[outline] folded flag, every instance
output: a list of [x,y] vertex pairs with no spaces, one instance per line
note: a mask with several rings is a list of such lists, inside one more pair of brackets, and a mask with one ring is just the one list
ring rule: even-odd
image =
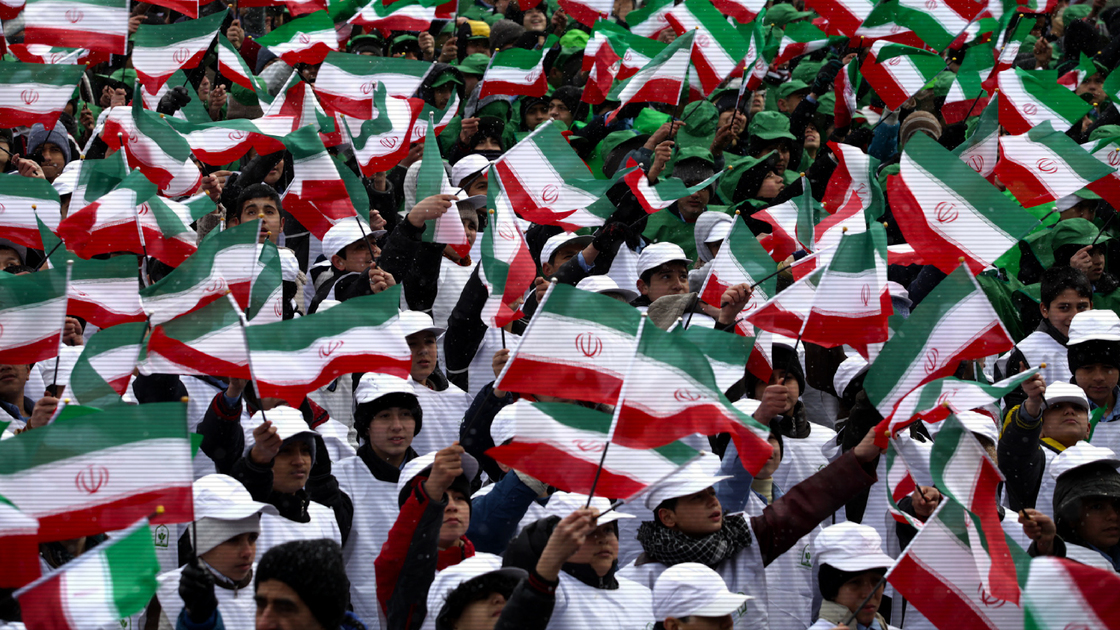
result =
[[[548,395],[613,405],[618,397],[625,371],[636,348],[639,314],[635,309],[610,297],[577,289],[568,285],[556,284],[549,289],[517,346],[496,381],[496,387],[504,391]],[[550,375],[548,379],[539,378],[544,372]]]
[[1001,37],[1002,41],[998,56],[995,60],[994,65],[984,81],[983,88],[989,92],[993,92],[997,86],[999,74],[1012,68],[1023,44],[1029,36],[1035,25],[1030,19],[1018,19],[1014,31],[1005,30]]
[[837,128],[849,126],[858,109],[857,94],[862,82],[862,77],[859,70],[859,65],[854,58],[847,63],[834,80],[834,92],[835,96],[834,117]]
[[251,286],[249,303],[245,310],[246,318],[251,325],[257,325],[283,321],[283,262],[277,246],[267,239],[258,246],[259,254],[257,258],[256,273]]
[[[907,143],[902,155],[900,173],[889,178],[888,184],[893,212],[906,239],[927,262],[950,274],[955,269],[962,255],[974,274],[991,264],[1036,225],[1035,218],[985,180],[971,167],[958,159],[925,134],[915,134]],[[1001,90],[999,102],[1004,102]]]
[[252,70],[224,34],[219,32],[217,49],[218,55],[218,71],[224,77],[228,78],[235,84],[245,89],[255,93],[263,90],[262,82],[255,75]]
[[876,4],[872,3],[873,7],[854,34],[863,39],[865,44],[870,41],[884,40],[916,47],[925,47],[926,43],[913,31],[899,20],[898,16],[899,0],[883,0]]
[[147,322],[133,322],[100,329],[87,341],[71,372],[67,395],[73,397],[80,405],[104,409],[121,402],[121,398],[126,391],[139,357],[147,330]]
[[911,29],[930,47],[940,52],[947,48],[973,21],[977,19],[985,8],[984,4],[970,0],[944,0],[929,2],[925,0],[899,0],[895,10],[897,22]]
[[207,375],[246,379],[250,377],[249,356],[241,323],[241,313],[230,299],[218,299],[185,315],[153,327],[152,332],[138,359],[140,373],[146,375],[158,373],[186,375]]
[[59,116],[72,96],[83,71],[83,66],[66,64],[46,65],[40,63],[32,64],[15,61],[0,61],[0,125],[7,127],[31,126],[39,122],[49,129],[53,128]]
[[1016,136],[1004,136],[999,138],[1001,157],[995,171],[997,177],[1025,207],[1032,207],[1070,195],[1096,181],[1110,176],[1116,170],[1096,159],[1066,134],[1055,130],[1048,119],[1033,127],[1024,134]]
[[38,533],[38,520],[24,514],[4,497],[0,496],[0,564],[6,568],[0,575],[0,588],[16,588],[26,585],[40,576]]
[[369,120],[381,113],[374,102],[378,82],[382,84],[385,95],[412,98],[433,66],[427,62],[403,58],[366,56],[340,52],[330,52],[320,67],[315,82],[315,92],[324,107],[332,111],[363,120]]
[[289,13],[294,17],[296,17],[321,10],[328,10],[328,4],[327,0],[241,0],[237,6],[245,7],[283,6],[287,8]]
[[[35,273],[3,279],[0,283],[0,357],[0,364],[29,364],[55,357],[59,351],[60,338],[66,311],[66,269],[48,269]],[[0,495],[6,494],[0,489]]]
[[574,19],[581,24],[591,27],[597,20],[609,18],[614,8],[613,0],[558,0],[559,6]]
[[740,86],[738,99],[742,100],[747,90],[756,90],[760,87],[770,67],[770,62],[766,59],[773,56],[767,45],[767,31],[764,27],[765,17],[765,9],[763,9],[755,21],[748,25],[742,25],[738,28],[749,44],[747,53],[743,61],[743,81]]
[[340,165],[328,153],[314,127],[301,127],[284,138],[284,143],[293,156],[293,178],[282,198],[284,209],[321,240],[332,226],[357,214],[339,171]]
[[1018,67],[998,73],[999,107],[999,123],[1013,135],[1022,134],[1045,121],[1050,121],[1054,128],[1063,131],[1079,121],[1092,106],[1058,83],[1056,71],[1025,71]]
[[674,7],[674,0],[654,0],[643,4],[641,8],[631,11],[627,16],[626,22],[631,32],[637,35],[651,39],[656,39],[663,30],[671,28],[666,18],[666,14]]
[[415,32],[428,30],[433,22],[438,19],[450,19],[455,17],[454,13],[457,5],[453,2],[436,5],[420,0],[403,0],[389,4],[379,0],[370,0],[358,12],[348,20],[351,24],[378,29],[386,39],[392,31],[404,31]]
[[682,335],[704,354],[710,365],[718,388],[722,391],[729,389],[743,378],[743,366],[746,365],[753,350],[756,338],[737,335],[728,335],[724,332],[702,326],[676,326],[669,332]]
[[[596,33],[601,33],[617,42],[621,42],[620,46],[626,51],[622,54],[621,64],[616,79],[622,82],[635,74],[667,46],[663,42],[637,35],[637,31],[629,31],[612,22],[605,20],[600,20],[594,24],[592,39]],[[584,71],[590,72],[595,49],[591,48],[593,42],[589,41],[583,64]],[[632,20],[639,9],[628,14],[628,20]],[[670,2],[662,8],[664,12],[673,7]],[[648,7],[657,2],[645,4]],[[669,28],[666,21],[663,28]]]
[[982,112],[978,121],[972,132],[964,142],[951,152],[956,155],[980,175],[991,182],[999,157],[999,94],[993,94],[989,102]]
[[749,45],[710,0],[686,0],[667,13],[666,18],[678,36],[688,31],[696,31],[691,60],[699,79],[698,87],[705,96],[710,95],[732,72],[747,55]]
[[803,250],[812,252],[816,227],[822,213],[821,205],[812,198],[811,189],[806,180],[802,178],[804,192],[797,197],[781,204],[756,212],[754,218],[767,222],[773,227],[772,233],[760,241],[769,252],[775,261],[782,262],[796,251]]
[[965,56],[951,84],[941,113],[951,125],[960,122],[973,113],[984,110],[990,99],[983,86],[984,77],[988,76],[993,66],[993,47],[990,42],[985,44],[979,44],[966,49]]
[[[457,190],[450,185],[440,152],[434,129],[434,121],[429,118],[429,129],[425,137],[424,152],[428,157],[422,160],[416,179],[416,196],[418,200],[441,194],[455,194]],[[426,228],[421,237],[424,242],[439,243],[451,246],[461,256],[467,256],[471,247],[458,212],[446,212],[435,219],[426,221]]]
[[898,504],[903,498],[911,496],[917,485],[908,468],[906,460],[901,456],[896,445],[897,440],[891,440],[888,444],[886,455],[886,473],[888,508],[890,515],[896,522],[909,525],[919,531],[922,527],[922,521],[901,509]]
[[0,174],[0,226],[6,239],[29,248],[44,249],[39,229],[39,221],[44,222],[48,228],[57,229],[59,224],[60,208],[60,201],[58,193],[45,179],[24,177],[15,172],[10,174]]
[[29,630],[79,630],[83,628],[117,625],[123,619],[144,609],[155,593],[157,586],[156,576],[161,571],[148,521],[143,519],[54,571],[12,594],[19,602],[24,622]]
[[226,17],[228,13],[220,11],[206,17],[169,24],[141,24],[135,34],[133,40],[132,60],[138,79],[149,92],[156,92],[177,70],[195,68],[202,59]]
[[876,41],[860,68],[861,73],[890,110],[898,109],[902,104],[931,82],[945,68],[945,64],[939,55],[919,48],[881,41]]
[[[881,202],[882,192],[873,173],[873,169],[877,162],[861,150],[857,147],[843,143],[829,142],[829,146],[837,160],[837,165],[829,179],[821,204],[822,208],[835,216],[854,206],[864,210],[870,209],[878,196]],[[815,236],[819,248],[822,244],[820,236]],[[864,229],[856,225],[848,225],[852,229]],[[830,218],[824,217],[822,224]]]
[[129,12],[127,0],[27,0],[23,11],[24,25],[24,43],[73,48],[83,48],[93,52],[101,52],[122,55],[127,54]]
[[620,102],[620,107],[609,114],[606,123],[611,123],[620,110],[629,103],[654,102],[670,104],[677,104],[685,84],[695,38],[695,30],[684,34],[676,39],[636,74],[613,88],[608,98]]
[[1083,621],[1085,628],[1115,630],[1120,608],[1115,594],[1120,586],[1120,578],[1114,572],[1093,567],[1071,560],[1048,556],[1040,556],[1030,560],[1029,573],[1023,591],[1024,617],[1031,622],[1027,627],[1048,630],[1062,628],[1072,619]]
[[494,54],[481,81],[478,96],[480,100],[489,96],[499,95],[506,96],[524,96],[539,97],[544,95],[549,88],[544,70],[544,50],[529,50],[515,47],[508,50],[499,51]]
[[966,411],[996,403],[1012,392],[1039,370],[1031,369],[993,384],[987,384],[948,377],[934,380],[912,391],[902,398],[889,416],[876,427],[877,432],[888,431],[895,434],[919,419],[928,425],[945,419],[954,411]]
[[[138,268],[136,258],[129,256],[119,256],[101,260],[95,259],[85,260],[68,255],[73,262],[71,280],[68,286],[68,315],[80,318],[103,329],[124,323],[141,321],[145,319],[137,290]],[[52,263],[68,254],[63,252],[52,256]]]
[[869,399],[884,417],[890,416],[896,405],[909,393],[929,382],[953,374],[960,361],[1000,354],[1014,346],[1009,334],[983,291],[967,268],[962,265],[943,279],[912,313],[899,330],[884,346],[870,367],[865,382],[865,388]]
[[706,303],[717,308],[722,307],[722,296],[730,287],[747,282],[754,287],[751,297],[742,313],[749,315],[776,294],[776,278],[771,277],[774,270],[774,262],[743,221],[736,218],[733,222],[731,229],[709,267],[709,271],[703,287],[700,292],[700,298]]
[[383,83],[377,83],[372,104],[373,118],[366,120],[349,120],[343,116],[343,123],[350,137],[356,160],[363,175],[369,177],[376,173],[390,170],[406,157],[411,145],[410,140],[423,104],[422,100],[389,94]]
[[651,185],[645,172],[640,168],[635,168],[623,178],[646,212],[651,214],[668,207],[680,200],[705,189],[716,182],[725,171],[719,171],[709,178],[694,186],[688,187],[678,178],[667,178],[655,185]]
[[500,182],[492,166],[489,173],[488,199],[487,207],[492,208],[488,228],[482,235],[479,278],[488,291],[488,297],[481,314],[483,320],[490,327],[499,328],[521,317],[522,313],[516,303],[531,286],[536,274],[536,267],[508,197],[500,188]]
[[803,21],[791,23],[786,26],[782,34],[775,57],[770,62],[772,66],[778,66],[796,57],[814,52],[828,46],[828,39],[826,33],[812,23]]
[[183,14],[191,19],[198,18],[199,12],[199,6],[202,0],[157,0],[151,4],[168,8]]
[[140,95],[141,88],[137,86],[131,106],[111,107],[100,136],[111,149],[124,151],[130,168],[139,168],[148,179],[163,191],[179,187],[188,176],[184,174],[184,168],[191,167],[201,184],[201,172],[190,160],[191,146],[160,114],[143,108],[143,101]]
[[806,0],[805,5],[827,20],[829,28],[829,34],[837,34],[852,37],[856,36],[857,31],[870,14],[875,4],[869,0]]
[[765,8],[766,2],[758,0],[713,0],[712,5],[722,14],[731,17],[737,22],[741,24],[747,24],[754,20],[759,13]]
[[195,157],[205,164],[217,166],[228,164],[238,160],[251,150],[255,150],[259,156],[285,150],[281,139],[290,133],[295,121],[293,116],[265,116],[253,119],[232,119],[199,124],[195,124],[176,118],[166,118],[167,122],[187,141]]
[[677,440],[656,448],[632,448],[619,444],[608,444],[612,418],[610,414],[576,405],[519,401],[501,410],[495,422],[507,426],[513,441],[488,450],[487,455],[504,464],[515,468],[563,491],[587,494],[594,486],[596,494],[624,500],[662,480],[699,455],[698,451]]
[[294,19],[254,41],[262,47],[267,49],[286,63],[293,66],[298,63],[320,64],[331,50],[338,50],[338,39],[331,19],[326,11],[317,11],[308,15]]
[[604,101],[621,70],[623,57],[629,51],[626,42],[615,33],[598,28],[605,21],[599,20],[585,50],[581,69],[589,74],[582,97],[583,101],[592,104],[599,104]]

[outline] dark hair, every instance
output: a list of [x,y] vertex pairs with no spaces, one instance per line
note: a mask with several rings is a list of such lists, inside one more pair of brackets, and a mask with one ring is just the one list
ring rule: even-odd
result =
[[849,581],[856,578],[865,573],[872,572],[882,576],[888,571],[886,567],[868,569],[863,571],[850,572],[841,570],[828,564],[822,563],[819,568],[818,579],[818,587],[823,599],[829,601],[834,601],[841,587]]
[[242,211],[244,203],[252,199],[263,198],[267,198],[275,203],[278,211],[282,211],[282,205],[280,197],[276,190],[268,184],[258,183],[249,186],[243,189],[238,196],[234,208],[226,208],[226,217],[227,225],[232,218],[240,221]]
[[375,400],[359,404],[355,407],[353,425],[359,439],[368,442],[368,431],[374,417],[382,410],[392,407],[398,407],[409,409],[415,421],[414,436],[419,433],[422,425],[422,410],[416,397],[405,393],[391,393],[380,397]]
[[1092,299],[1092,289],[1089,279],[1081,270],[1066,266],[1055,266],[1046,270],[1041,276],[1041,298],[1042,304],[1048,306],[1062,293],[1069,288],[1076,291],[1079,297]]
[[489,117],[483,117],[479,122],[477,131],[471,137],[469,141],[470,148],[473,150],[485,139],[490,139],[494,141],[504,150],[505,147],[502,138],[504,127],[504,123],[500,119]]
[[33,273],[38,270],[27,265],[11,265],[2,270],[3,271],[15,275],[26,273]]
[[667,262],[647,270],[640,275],[640,279],[646,284],[649,285],[653,274],[667,265],[673,263],[684,264],[687,270],[688,265],[682,261],[667,261]]
[[668,527],[661,521],[659,513],[661,509],[667,509],[674,512],[677,508],[679,497],[673,497],[675,498],[670,498],[663,501],[654,509],[654,520],[659,526]]
[[500,593],[508,600],[521,579],[513,576],[496,573],[487,573],[465,581],[448,594],[446,602],[440,610],[428,612],[437,615],[436,622],[437,629],[451,628],[470,604],[486,599],[493,593]]

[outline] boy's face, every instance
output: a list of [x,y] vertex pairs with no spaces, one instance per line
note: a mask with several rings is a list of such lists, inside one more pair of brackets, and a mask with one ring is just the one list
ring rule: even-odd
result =
[[[707,206],[710,199],[710,188],[704,188],[678,201],[678,209],[685,220],[691,222],[695,221],[703,212],[707,210]],[[702,183],[699,181],[685,182],[686,186],[690,187]]]
[[1105,405],[1120,379],[1120,372],[1115,366],[1098,363],[1079,367],[1075,372],[1075,384],[1082,388],[1088,398],[1098,405]]
[[662,523],[670,528],[691,536],[704,536],[718,531],[722,528],[723,514],[721,505],[715,494],[714,488],[710,487],[702,491],[683,497],[678,497],[675,509],[671,510],[663,508],[658,511]]
[[1087,275],[1091,283],[1095,283],[1100,279],[1104,272],[1106,260],[1105,248],[1101,246],[1096,246],[1090,252],[1090,257],[1092,265]]
[[368,269],[371,262],[370,251],[372,250],[374,256],[380,256],[380,250],[374,240],[373,236],[369,235],[366,242],[359,240],[346,246],[343,250],[343,256],[335,255],[331,257],[332,265],[340,271],[360,273]]
[[577,244],[571,243],[560,247],[554,251],[551,262],[546,262],[542,264],[542,269],[547,279],[564,264],[580,253],[583,249]]
[[563,122],[570,128],[573,121],[573,114],[565,103],[559,99],[554,98],[550,100],[549,118]]
[[411,352],[412,361],[411,368],[411,375],[417,382],[424,383],[431,375],[435,369],[437,360],[438,350],[435,333],[428,331],[422,331],[405,337]]
[[785,186],[783,178],[779,173],[771,172],[765,176],[757,194],[755,196],[760,199],[772,199],[776,197],[783,191]]
[[549,119],[549,106],[543,103],[536,103],[527,110],[524,117],[525,127],[529,130],[534,130],[539,125]]
[[22,264],[17,251],[11,248],[5,247],[0,247],[0,271],[10,266],[18,266]]
[[[870,625],[874,620],[882,599],[883,587],[880,583],[880,575],[874,571],[866,571],[849,580],[842,585],[838,591],[835,602],[846,607],[855,613],[856,621],[865,626]],[[855,608],[867,599],[862,608]]]
[[49,142],[42,143],[42,161],[41,166],[44,176],[49,182],[53,182],[62,171],[65,166],[65,156],[60,147],[53,143]]
[[1068,336],[1071,322],[1075,315],[1091,309],[1092,305],[1089,298],[1081,296],[1073,289],[1065,289],[1049,304],[1040,304],[1040,308],[1043,318],[1049,320],[1052,325],[1064,335]]
[[257,219],[261,213],[265,216],[261,220],[259,242],[263,243],[266,240],[271,240],[274,244],[278,243],[278,239],[283,230],[284,220],[275,201],[270,198],[264,197],[246,200],[243,204],[236,223],[231,223],[229,227]]
[[453,90],[453,85],[450,83],[446,83],[437,87],[433,91],[433,96],[434,104],[436,109],[445,109],[451,98]]
[[1060,220],[1067,220],[1077,218],[1093,221],[1095,214],[1095,210],[1091,202],[1079,202],[1072,207],[1064,211],[1060,212]]
[[1079,534],[1085,541],[1099,549],[1106,550],[1120,543],[1120,500],[1106,497],[1088,497],[1081,501],[1079,521],[1076,526]]
[[783,368],[777,368],[772,371],[770,381],[765,383],[761,382],[757,383],[753,397],[757,400],[762,400],[763,394],[768,386],[773,385],[781,385],[785,387],[787,391],[787,405],[781,414],[787,414],[791,413],[799,398],[800,394],[800,387],[797,379],[793,373],[789,373]]
[[654,269],[648,283],[639,278],[637,285],[640,293],[648,298],[652,302],[667,295],[683,294],[688,292],[688,274],[687,265],[682,262],[668,262]]
[[1050,438],[1067,447],[1071,447],[1079,441],[1087,438],[1089,425],[1088,418],[1088,410],[1084,407],[1068,401],[1062,401],[1044,408],[1043,419],[1042,436]]
[[407,451],[413,440],[415,429],[415,420],[410,409],[399,407],[389,407],[378,412],[371,421],[367,435],[371,448],[378,457],[387,460],[403,456]]
[[304,488],[312,464],[311,447],[307,442],[299,440],[293,440],[283,446],[273,461],[273,490],[286,494],[293,494]]

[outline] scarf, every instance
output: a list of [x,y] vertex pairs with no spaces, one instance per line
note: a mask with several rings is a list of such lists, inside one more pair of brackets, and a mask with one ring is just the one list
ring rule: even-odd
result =
[[643,522],[638,531],[637,537],[648,559],[670,566],[686,562],[696,562],[712,567],[729,558],[742,549],[749,547],[752,541],[749,527],[743,514],[725,517],[721,529],[709,535],[697,538],[663,526],[653,521]]

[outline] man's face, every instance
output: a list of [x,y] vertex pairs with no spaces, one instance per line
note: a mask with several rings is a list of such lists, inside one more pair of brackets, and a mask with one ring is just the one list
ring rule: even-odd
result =
[[10,266],[18,266],[22,264],[17,251],[13,249],[5,247],[0,247],[0,271]]
[[[693,223],[701,214],[707,210],[707,206],[710,199],[710,188],[704,188],[678,201],[678,209],[685,220]],[[686,183],[685,184],[688,188],[701,182]]]
[[565,103],[559,99],[554,98],[550,100],[549,117],[554,120],[558,120],[563,122],[570,128],[573,121],[573,114]]
[[618,556],[619,541],[613,523],[609,523],[599,526],[588,535],[583,544],[568,561],[574,564],[589,564],[599,577],[606,575],[613,566]]
[[49,182],[53,182],[62,171],[66,164],[65,156],[60,147],[54,143],[46,142],[41,146],[42,156],[42,161],[41,166],[44,176]]
[[1040,303],[1040,308],[1043,318],[1049,320],[1052,325],[1064,335],[1068,336],[1071,322],[1076,314],[1090,310],[1092,306],[1089,298],[1080,296],[1074,289],[1065,289],[1052,301],[1048,305]]
[[1075,382],[1086,394],[1090,400],[1100,406],[1107,404],[1109,396],[1117,385],[1120,373],[1115,366],[1097,363],[1080,367],[1075,372]]
[[805,93],[797,93],[791,95],[784,99],[778,99],[777,103],[779,111],[784,113],[791,114],[805,97]]
[[286,494],[294,494],[304,487],[312,464],[311,447],[307,442],[300,440],[293,440],[282,447],[280,451],[273,460],[273,490]]
[[1099,549],[1106,550],[1120,543],[1120,499],[1101,497],[1089,497],[1082,500],[1080,508],[1080,519],[1076,526],[1079,535],[1088,543]]
[[271,578],[257,585],[254,598],[256,605],[255,630],[324,630],[322,626],[316,619],[307,605],[293,589],[285,583]]
[[270,240],[275,244],[283,230],[284,220],[274,200],[265,197],[246,200],[242,206],[238,223],[256,220],[263,212],[264,217],[261,221],[259,242],[263,243],[266,240]]
[[528,130],[533,130],[542,123],[548,120],[550,107],[544,103],[536,103],[527,110],[523,118],[525,125]]
[[780,174],[773,172],[769,172],[764,178],[758,192],[755,196],[760,199],[772,199],[778,196],[783,191],[785,186],[784,179]]
[[774,171],[779,175],[783,175],[788,165],[790,156],[788,147],[784,141],[778,141],[764,148],[763,155],[773,151],[777,157],[774,167]]
[[465,534],[469,526],[470,518],[470,508],[466,495],[456,490],[448,490],[446,495],[448,503],[444,510],[443,519],[439,537],[439,548],[445,549],[451,546]]
[[466,48],[466,55],[469,56],[473,54],[484,54],[489,57],[490,56],[490,50],[489,41],[486,37],[482,39],[472,39],[468,40]]
[[718,531],[722,528],[723,514],[722,508],[713,488],[710,487],[699,492],[683,497],[678,498],[676,507],[673,511],[663,508],[658,511],[658,515],[664,525],[690,536],[704,536]]
[[245,532],[227,540],[200,556],[208,564],[224,576],[234,581],[240,581],[249,575],[255,557],[258,534],[254,532]]
[[372,250],[374,256],[380,256],[380,249],[376,244],[373,236],[369,235],[366,242],[360,240],[346,246],[343,250],[344,258],[334,254],[331,258],[332,265],[337,269],[344,272],[354,272],[361,273],[368,269],[371,262],[370,251]]
[[[881,602],[884,587],[880,583],[880,573],[873,571],[866,571],[846,582],[841,586],[835,599],[835,603],[839,604],[856,613],[856,621],[865,626],[870,625],[874,619]],[[870,599],[857,611],[857,607],[867,599],[870,594]]]
[[763,111],[765,107],[766,92],[764,89],[760,91],[756,91],[751,98],[749,114],[752,116],[757,113]]
[[468,74],[463,74],[464,84],[464,88],[463,93],[469,96],[474,90],[481,78],[481,76]]
[[552,262],[546,262],[542,264],[542,269],[546,277],[550,277],[554,273],[562,266],[581,252],[583,248],[574,243],[570,243],[557,248],[554,252],[552,258]]
[[435,102],[435,108],[441,110],[447,107],[453,93],[454,87],[452,83],[446,83],[433,89],[433,98]]
[[424,383],[431,375],[435,369],[438,352],[438,347],[436,341],[436,335],[430,331],[421,331],[406,337],[412,356],[411,375],[417,382]]
[[1101,73],[1096,72],[1084,80],[1076,89],[1075,94],[1079,96],[1083,94],[1091,94],[1093,97],[1093,102],[1097,104],[1105,103],[1106,95],[1103,87],[1104,83],[1104,77]]
[[1094,203],[1083,201],[1077,203],[1072,207],[1059,213],[1060,220],[1067,220],[1077,218],[1093,221],[1095,213]]
[[640,293],[648,297],[651,302],[667,295],[683,294],[688,292],[688,274],[687,265],[682,262],[668,262],[654,269],[647,285],[642,279],[638,280],[637,285]]
[[803,145],[806,150],[816,150],[820,148],[820,133],[813,124],[805,126],[804,139]]
[[468,196],[485,195],[488,191],[488,182],[486,176],[478,176],[469,184],[466,190]]
[[22,407],[25,386],[29,378],[31,365],[21,365],[1,364],[0,369],[0,400]]
[[382,459],[388,460],[403,457],[410,446],[415,432],[415,420],[410,410],[402,407],[389,407],[378,412],[371,421],[368,436],[370,445],[373,451]]

